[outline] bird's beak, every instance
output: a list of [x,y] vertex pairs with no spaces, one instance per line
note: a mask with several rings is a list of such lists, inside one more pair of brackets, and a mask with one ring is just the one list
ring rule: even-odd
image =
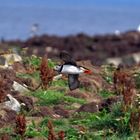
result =
[[86,69],[85,68],[84,73],[88,74],[92,74],[92,71],[88,69]]

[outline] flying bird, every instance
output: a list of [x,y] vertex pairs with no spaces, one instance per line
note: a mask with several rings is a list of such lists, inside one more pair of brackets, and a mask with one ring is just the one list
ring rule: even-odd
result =
[[63,50],[60,54],[60,59],[64,61],[64,64],[63,65],[59,65],[55,66],[54,70],[55,70],[60,73],[64,74],[68,74],[68,81],[69,89],[71,90],[75,90],[73,89],[79,88],[80,82],[78,78],[79,78],[79,74],[85,73],[87,74],[91,74],[92,72],[92,71],[84,67],[80,66],[77,65],[75,61],[68,52],[64,51]]

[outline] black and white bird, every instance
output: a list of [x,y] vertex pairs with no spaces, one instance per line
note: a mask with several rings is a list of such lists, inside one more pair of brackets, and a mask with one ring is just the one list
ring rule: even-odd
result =
[[77,66],[76,62],[74,61],[69,53],[65,51],[62,51],[60,54],[60,60],[61,58],[64,62],[64,64],[62,65],[58,65],[53,69],[60,73],[64,74],[68,74],[68,83],[70,90],[73,90],[79,87],[80,83],[79,79],[78,81],[79,75],[79,74],[84,73],[90,74],[92,73],[91,70],[88,69],[81,66]]

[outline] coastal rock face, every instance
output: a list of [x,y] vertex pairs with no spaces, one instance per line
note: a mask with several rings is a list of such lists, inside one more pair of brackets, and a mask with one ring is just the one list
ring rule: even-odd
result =
[[103,63],[106,58],[111,57],[119,57],[133,53],[139,52],[140,50],[140,32],[134,31],[124,32],[126,33],[115,34],[99,35],[91,36],[91,37],[84,34],[73,35],[64,37],[52,36],[44,35],[40,36],[36,36],[25,41],[18,41],[20,40],[14,41],[4,42],[4,44],[1,44],[0,47],[5,45],[6,44],[10,46],[15,46],[26,47],[28,48],[27,53],[30,54],[34,54],[42,56],[42,55],[47,54],[49,58],[54,58],[58,57],[59,52],[63,50],[65,50],[69,52],[76,60],[91,60],[94,65],[101,64]]

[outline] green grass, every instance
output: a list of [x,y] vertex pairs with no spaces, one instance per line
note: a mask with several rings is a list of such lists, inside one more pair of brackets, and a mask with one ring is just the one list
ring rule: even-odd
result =
[[112,92],[110,92],[104,89],[105,90],[101,90],[99,94],[99,95],[105,99],[107,99],[109,97],[114,96],[114,93]]
[[[47,124],[49,120],[51,120],[54,126],[54,130],[56,134],[60,131],[63,130],[65,131],[65,140],[103,140],[101,139],[110,140],[132,140],[136,138],[137,134],[131,132],[129,123],[130,119],[130,112],[123,112],[122,109],[122,103],[118,103],[111,107],[111,112],[104,110],[94,113],[83,112],[79,113],[75,112],[71,114],[69,118],[62,118],[54,119],[56,118],[46,117],[42,118],[42,120],[38,125],[33,121],[29,126],[27,123],[27,128],[26,130],[25,137],[39,138],[43,138],[47,139],[48,135],[48,131]],[[62,103],[66,103],[65,107],[71,109],[75,109],[72,105],[73,103],[77,103],[81,105],[85,104],[87,100],[83,99],[75,98],[67,95],[66,93],[68,88],[68,84],[67,81],[60,79],[61,80],[53,81],[49,89],[45,91],[40,89],[34,92],[31,92],[27,94],[38,98],[38,102],[34,104],[40,106],[49,106],[51,107]],[[33,66],[36,68],[38,68],[40,64],[41,60],[41,58],[34,56],[31,57],[27,57],[27,58],[23,60],[28,64]],[[109,66],[105,68],[105,73],[103,76],[107,82],[112,84],[113,80],[112,79],[112,74],[114,70],[114,67],[110,66]],[[26,78],[34,78],[35,80],[39,80],[39,73],[37,70],[35,73],[31,74],[19,74],[17,75]],[[105,90],[99,91],[99,95],[105,99],[109,98],[111,96],[115,96],[114,93],[108,91],[104,89]],[[8,127],[6,128],[1,128],[0,130],[0,134],[5,133],[11,134],[14,133],[14,129],[12,127]],[[51,60],[47,60],[49,61],[49,66],[54,68],[55,64],[56,63]],[[78,126],[81,126],[85,128],[85,132],[83,133],[82,134],[78,128]],[[140,79],[138,74],[135,80],[136,80],[137,87],[139,88],[139,83]],[[14,137],[13,136],[13,140],[18,140],[22,139],[18,136]],[[87,89],[85,88],[81,87],[80,90],[84,90],[86,93]],[[91,90],[89,88],[88,92]]]
[[83,99],[76,98],[69,96],[65,96],[64,99],[64,101],[70,103],[74,103],[85,104],[87,102]]
[[[43,136],[47,137],[48,131],[47,126],[48,120],[51,120],[53,124],[55,133],[57,134],[58,132],[62,130],[65,131],[65,139],[68,140],[90,140],[94,139],[101,140],[104,138],[108,140],[116,140],[120,139],[125,140],[133,140],[136,135],[130,133],[129,124],[128,125],[129,116],[128,118],[129,114],[128,113],[124,114],[123,112],[119,114],[114,113],[114,112],[121,111],[121,106],[122,105],[118,104],[112,109],[114,109],[112,114],[104,110],[103,112],[95,113],[75,113],[75,115],[68,119],[63,118],[59,119],[56,120],[48,117],[44,118],[40,125],[39,124],[41,136]],[[81,126],[85,127],[86,130],[85,133],[81,134],[80,131],[74,126]],[[33,127],[36,128],[36,126]]]
[[0,135],[4,133],[12,134],[13,132],[13,128],[11,127],[7,127],[3,128],[0,128]]
[[136,73],[134,77],[135,82],[137,90],[138,89],[140,89],[140,73]]
[[[34,55],[30,56],[32,57],[25,57],[23,60],[24,63],[35,67],[36,68],[38,68],[40,66],[42,58],[40,57],[38,57]],[[55,62],[50,59],[48,59],[48,63],[49,67],[53,68],[56,64],[56,62]]]
[[42,106],[47,105],[54,105],[58,104],[62,102],[64,97],[64,92],[60,93],[62,92],[47,90],[48,91],[39,90],[35,92],[33,94],[31,94],[39,99],[38,105],[39,104],[40,105],[44,105]]
[[51,86],[58,87],[64,87],[64,88],[68,86],[68,82],[64,80],[60,79],[56,81],[53,81]]
[[36,68],[38,68],[40,66],[41,62],[41,58],[34,55],[30,56],[32,57],[24,57],[23,60],[24,63],[35,67]]
[[46,126],[42,126],[38,127],[39,126],[35,124],[33,120],[32,123],[32,124],[27,126],[25,136],[31,137],[35,137],[38,136],[39,138],[46,137],[48,136],[48,132],[46,128],[48,128]]
[[83,99],[76,98],[69,96],[65,96],[65,93],[64,92],[60,92],[55,90],[49,90],[45,91],[39,90],[31,94],[34,96],[38,98],[39,100],[38,104],[43,106],[46,105],[55,105],[63,102],[70,103],[78,103],[83,104],[87,102]]
[[39,80],[40,82],[40,78],[39,71],[37,71],[31,74],[25,74],[19,73],[18,72],[17,77],[25,78],[29,78],[34,79],[38,81]]
[[88,128],[89,130],[92,134],[93,135],[100,138],[101,137],[103,138],[104,136],[109,137],[111,137],[115,135],[115,137],[131,137],[132,134],[131,133],[129,124],[129,120],[130,114],[129,112],[123,113],[121,109],[121,104],[115,104],[112,109],[112,112],[108,112],[105,110],[101,111],[103,112],[95,113],[76,113],[70,121],[72,125],[82,125]]

